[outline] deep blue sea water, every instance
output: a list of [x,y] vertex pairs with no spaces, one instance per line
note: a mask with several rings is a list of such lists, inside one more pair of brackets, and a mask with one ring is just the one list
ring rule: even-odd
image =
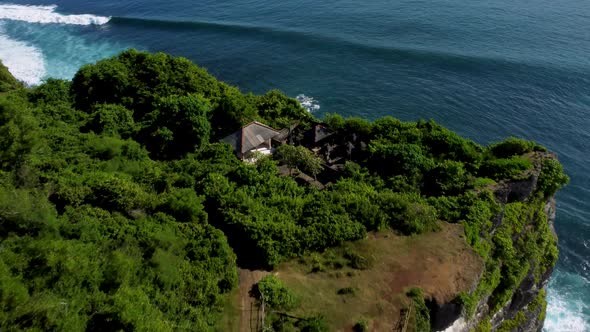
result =
[[318,115],[331,112],[374,118],[388,114],[406,120],[431,118],[483,144],[512,135],[536,140],[557,152],[571,178],[571,184],[559,194],[556,229],[559,236],[560,258],[549,288],[549,303],[545,331],[590,331],[590,2],[583,0],[365,0],[294,0],[288,1],[254,0],[159,0],[155,1],[123,0],[84,1],[74,0],[0,0],[0,58],[18,78],[30,84],[36,84],[46,77],[70,78],[81,65],[115,54],[129,47],[184,56],[205,67],[215,76],[248,92],[260,93],[276,87],[293,96],[303,93],[316,99],[322,105]]

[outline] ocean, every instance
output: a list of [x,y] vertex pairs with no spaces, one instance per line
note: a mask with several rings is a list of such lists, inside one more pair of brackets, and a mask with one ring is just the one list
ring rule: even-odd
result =
[[431,118],[483,145],[511,135],[537,141],[557,152],[571,179],[570,185],[559,193],[556,228],[559,238],[560,258],[548,289],[549,303],[545,331],[590,331],[590,2],[581,0],[393,0],[326,0],[322,1],[302,0],[282,1],[260,0],[154,0],[150,1],[128,0],[79,1],[75,0],[0,0],[0,58],[19,79],[33,86],[48,77],[71,78],[79,67],[132,47],[153,52],[160,51],[189,58],[222,80],[239,87],[245,92],[261,93],[277,87],[293,97],[302,94],[315,98],[320,107],[316,115],[334,112],[370,118],[391,115],[404,120]]

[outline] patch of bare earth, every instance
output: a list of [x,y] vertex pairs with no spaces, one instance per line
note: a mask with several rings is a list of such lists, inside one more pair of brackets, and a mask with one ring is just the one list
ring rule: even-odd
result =
[[[326,265],[321,272],[311,272],[309,261],[293,261],[281,265],[276,272],[279,278],[301,298],[301,307],[289,313],[294,316],[303,317],[318,314],[324,315],[333,331],[349,331],[361,319],[369,319],[371,331],[391,331],[395,329],[400,315],[400,310],[408,305],[409,301],[404,292],[411,287],[423,288],[426,298],[435,298],[439,304],[452,300],[462,291],[470,290],[477,281],[483,270],[483,261],[467,244],[464,239],[462,226],[444,223],[441,231],[410,237],[396,235],[390,231],[372,234],[365,240],[347,244],[348,252],[354,252],[368,259],[371,263],[367,269],[361,270],[328,262],[341,260],[344,249],[334,249],[322,254],[321,258]],[[354,290],[343,295],[338,293],[347,288]]]
[[240,317],[239,331],[244,332],[258,331],[260,324],[260,314],[255,299],[249,295],[253,285],[254,285],[260,281],[265,276],[270,273],[265,271],[253,270],[239,269],[239,283],[238,296]]

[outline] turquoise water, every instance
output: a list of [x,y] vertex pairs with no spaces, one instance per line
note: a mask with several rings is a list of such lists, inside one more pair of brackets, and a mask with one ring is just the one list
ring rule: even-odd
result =
[[246,91],[260,93],[277,86],[291,96],[304,94],[315,98],[321,105],[318,115],[331,112],[374,118],[384,115],[392,115],[405,120],[432,118],[482,144],[511,135],[539,141],[558,153],[572,179],[571,184],[559,194],[556,227],[560,240],[560,259],[549,287],[549,306],[545,331],[590,331],[590,139],[590,2],[579,0],[473,0],[469,1],[449,0],[364,0],[287,1],[251,0],[151,1],[107,0],[84,3],[73,0],[0,2],[0,57],[21,80],[35,85],[48,76],[70,78],[81,64],[92,62],[130,47],[184,56],[205,67],[217,77]]

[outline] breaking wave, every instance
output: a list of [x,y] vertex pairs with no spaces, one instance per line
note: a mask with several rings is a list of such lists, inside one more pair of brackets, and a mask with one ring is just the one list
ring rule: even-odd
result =
[[24,5],[4,4],[0,4],[0,19],[22,21],[32,23],[55,24],[82,25],[102,25],[108,23],[111,17],[97,16],[89,14],[71,15],[66,15],[55,12],[57,5],[43,6]]
[[299,94],[301,95],[297,95],[295,99],[299,101],[300,105],[304,108],[310,113],[316,111],[320,109],[320,105],[318,101],[311,97],[307,96],[303,94]]
[[2,24],[0,21],[0,58],[5,66],[6,66],[16,79],[28,85],[35,85],[40,84],[46,73],[45,62],[42,52],[39,49],[24,42],[11,39],[6,35]]
[[544,326],[543,331],[548,332],[575,332],[590,331],[589,319],[590,307],[586,302],[589,294],[587,293],[590,288],[590,282],[581,276],[571,273],[556,271],[549,286],[547,299],[548,303],[547,310],[547,316]]

